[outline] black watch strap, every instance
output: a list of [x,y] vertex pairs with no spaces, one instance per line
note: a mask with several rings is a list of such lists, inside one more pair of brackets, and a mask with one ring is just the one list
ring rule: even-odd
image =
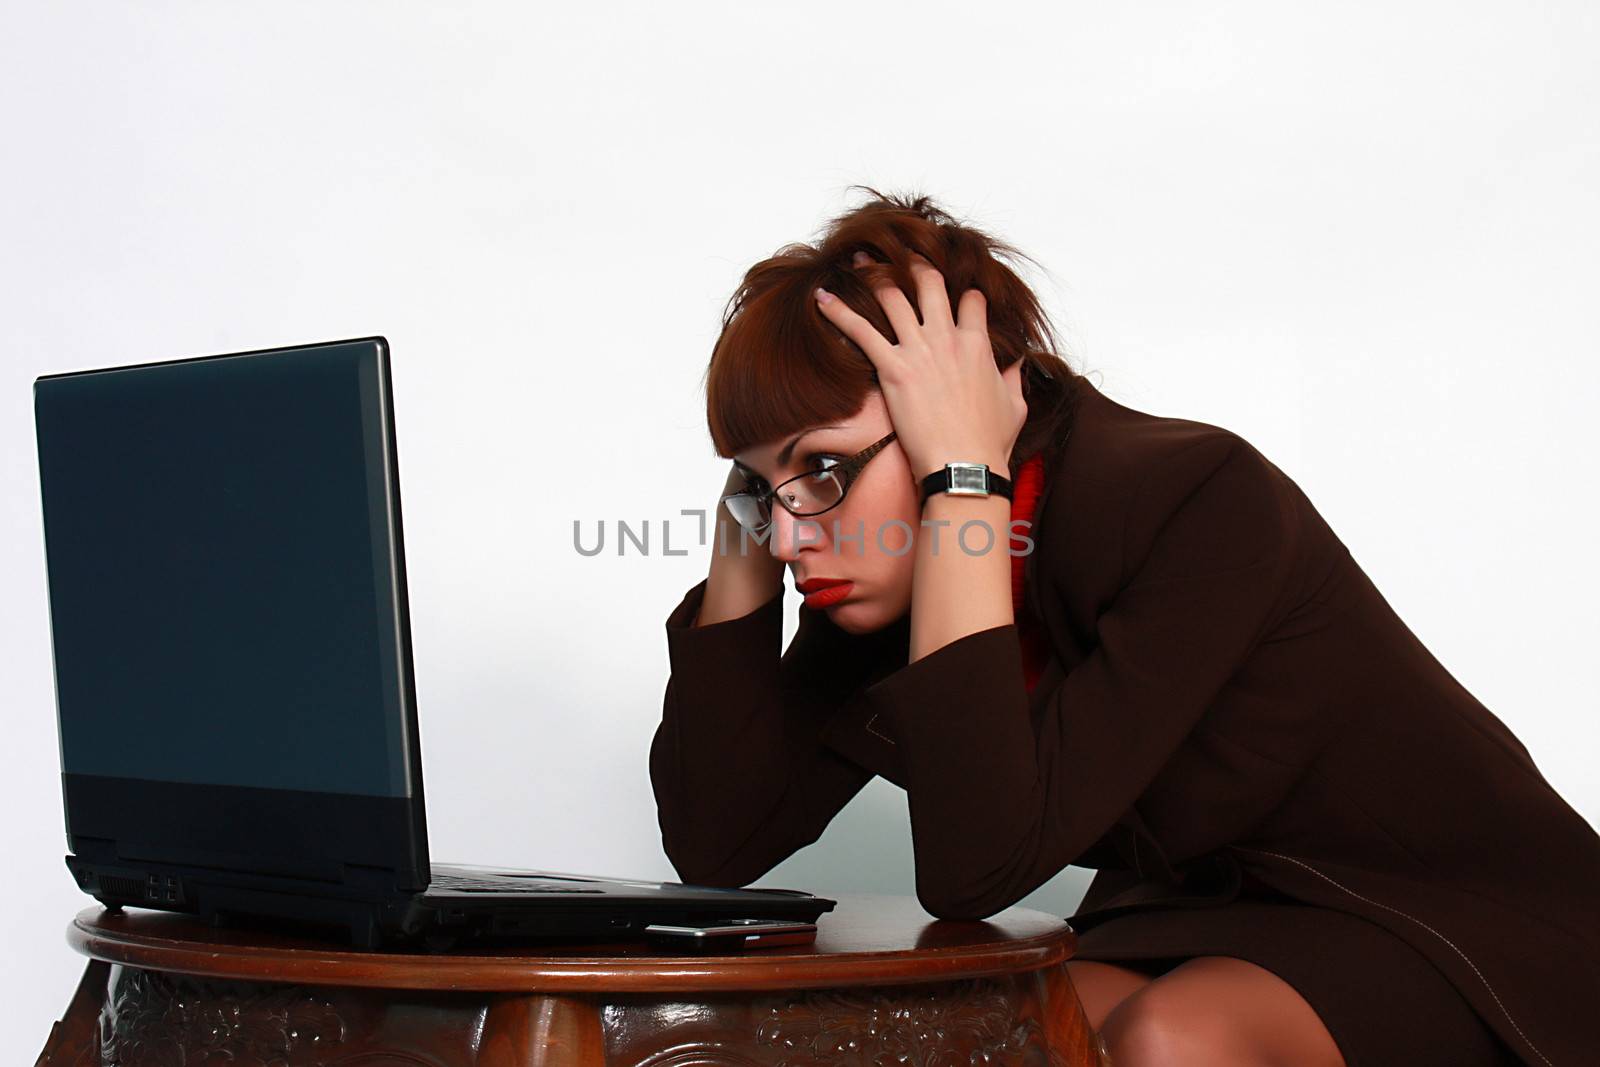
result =
[[933,494],[943,492],[953,495],[965,495],[980,496],[992,494],[1002,496],[1009,500],[1013,499],[1012,484],[1011,480],[988,469],[984,464],[960,463],[950,463],[926,476],[921,483],[924,501]]

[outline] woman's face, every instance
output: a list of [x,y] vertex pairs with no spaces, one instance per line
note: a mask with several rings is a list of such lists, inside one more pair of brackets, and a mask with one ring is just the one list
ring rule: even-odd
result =
[[[918,530],[921,513],[919,492],[897,439],[874,455],[851,484],[841,503],[820,515],[800,519],[773,501],[767,549],[787,564],[794,585],[813,579],[844,579],[852,584],[842,594],[832,594],[813,603],[843,630],[860,635],[878,630],[901,618],[910,608],[915,549],[910,537]],[[769,487],[814,468],[838,465],[889,433],[893,428],[880,391],[871,391],[860,411],[851,417],[744,450],[733,458],[746,474],[764,479]],[[792,445],[786,463],[778,464],[779,454]]]

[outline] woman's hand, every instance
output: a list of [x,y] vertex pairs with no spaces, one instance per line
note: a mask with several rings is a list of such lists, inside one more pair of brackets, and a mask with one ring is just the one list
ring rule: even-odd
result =
[[[1010,455],[1028,413],[1021,389],[1021,359],[1001,373],[996,366],[986,325],[986,299],[978,289],[968,289],[960,298],[958,323],[952,316],[943,276],[926,258],[912,252],[911,268],[922,320],[898,286],[887,280],[871,288],[899,339],[892,345],[871,323],[823,288],[815,293],[822,313],[865,352],[874,364],[897,439],[918,481],[952,461],[984,462],[999,475],[1007,473]],[[857,252],[853,265],[859,268],[875,262],[863,252]]]
[[712,556],[704,598],[694,625],[698,626],[743,616],[766,603],[782,587],[786,564],[771,552],[770,539],[760,542],[742,533],[742,529],[721,500],[722,496],[746,490],[747,482],[735,466],[730,466],[715,511],[715,518],[711,534]]

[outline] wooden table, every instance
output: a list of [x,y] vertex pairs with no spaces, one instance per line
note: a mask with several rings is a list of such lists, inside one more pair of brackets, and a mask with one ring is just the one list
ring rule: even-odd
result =
[[473,948],[449,955],[364,950],[262,930],[214,927],[186,916],[154,911],[87,908],[68,926],[68,943],[91,959],[63,1019],[55,1025],[37,1065],[147,1067],[272,1064],[276,1067],[518,1067],[559,1064],[577,1067],[799,1067],[891,1064],[918,1067],[979,1063],[1092,1067],[1105,1061],[1066,973],[1076,938],[1062,918],[1014,907],[981,922],[931,920],[912,897],[839,894],[837,908],[821,916],[816,943],[718,955],[670,955],[644,942],[566,946]]

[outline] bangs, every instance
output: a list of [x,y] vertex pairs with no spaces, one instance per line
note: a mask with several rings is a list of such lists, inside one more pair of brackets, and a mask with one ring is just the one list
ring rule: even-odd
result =
[[812,264],[809,269],[785,271],[787,277],[766,279],[775,284],[752,287],[748,278],[741,302],[726,319],[707,371],[707,416],[713,444],[718,455],[729,458],[748,447],[787,437],[808,427],[849,418],[859,412],[878,382],[871,360],[822,315],[811,292],[820,284],[841,295],[855,280],[831,275]]

